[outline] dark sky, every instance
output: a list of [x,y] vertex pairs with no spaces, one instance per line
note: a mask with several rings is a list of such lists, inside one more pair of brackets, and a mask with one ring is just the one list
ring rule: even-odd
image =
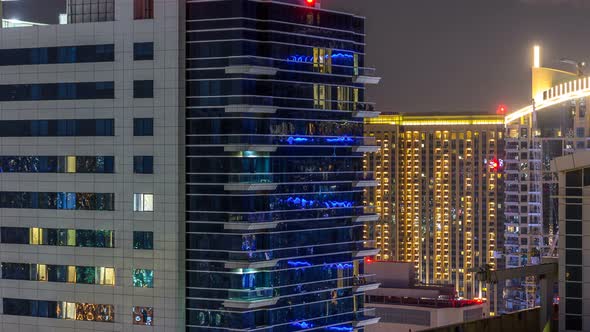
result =
[[[350,11],[367,17],[367,65],[377,68],[379,76],[383,77],[381,85],[369,89],[369,97],[377,103],[380,110],[389,112],[468,111],[494,111],[498,104],[504,103],[513,110],[525,104],[530,100],[530,49],[535,42],[543,46],[543,64],[556,66],[559,59],[565,57],[582,60],[590,60],[590,43],[588,39],[590,28],[590,0],[322,0],[322,8]],[[56,20],[56,13],[49,8],[65,4],[65,0],[22,0],[5,4],[6,16],[41,21]]]

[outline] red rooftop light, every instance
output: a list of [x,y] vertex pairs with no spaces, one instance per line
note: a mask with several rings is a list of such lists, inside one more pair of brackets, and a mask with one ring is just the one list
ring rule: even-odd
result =
[[305,0],[306,4],[310,6],[316,5],[315,4],[316,0]]
[[507,107],[504,105],[499,105],[496,113],[499,115],[505,115],[507,110]]

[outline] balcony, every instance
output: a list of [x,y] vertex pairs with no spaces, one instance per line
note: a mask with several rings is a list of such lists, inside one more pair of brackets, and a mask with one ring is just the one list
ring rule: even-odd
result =
[[376,152],[380,150],[380,146],[376,144],[376,138],[374,137],[364,137],[363,141],[361,145],[355,146],[353,148],[353,152],[361,152],[365,153],[370,152]]
[[273,297],[273,288],[260,288],[262,289],[248,290],[233,290],[229,291],[229,298],[223,302],[223,306],[227,308],[246,309],[255,309],[275,305],[278,301],[279,297]]
[[233,183],[231,184],[224,184],[224,190],[227,191],[275,191],[278,185],[271,183]]
[[236,222],[224,223],[224,229],[226,230],[247,231],[266,230],[270,230],[274,229],[278,226],[279,222],[270,222],[254,223]]
[[374,110],[374,106],[375,105],[371,104],[358,103],[354,105],[355,110],[353,112],[352,116],[355,118],[373,118],[378,116],[382,113]]
[[360,292],[364,292],[377,289],[381,284],[376,281],[376,275],[372,274],[370,275],[365,275],[355,276],[353,279],[353,291],[356,293]]
[[353,257],[358,258],[360,258],[368,256],[374,256],[380,253],[380,249],[376,248],[363,248],[363,249],[353,252]]
[[226,113],[244,113],[267,114],[276,114],[277,108],[272,106],[254,105],[228,105],[224,108]]
[[353,77],[353,82],[359,84],[378,84],[382,78],[375,75],[376,70],[373,68],[360,68],[358,74]]
[[233,66],[229,66],[225,68],[225,74],[237,74],[258,75],[273,76],[277,74],[278,69],[273,67],[262,66],[248,65],[237,65]]
[[225,262],[225,268],[230,269],[235,269],[239,268],[246,269],[258,269],[271,268],[276,266],[280,259],[273,259],[275,260],[257,261],[231,261]]
[[380,321],[380,317],[376,317],[376,309],[374,308],[367,308],[362,311],[355,313],[355,317],[353,322],[352,323],[353,327],[358,328],[364,327],[370,325],[376,324]]
[[353,182],[353,186],[358,188],[371,187],[376,187],[380,184],[375,180],[363,180],[361,181],[357,181]]

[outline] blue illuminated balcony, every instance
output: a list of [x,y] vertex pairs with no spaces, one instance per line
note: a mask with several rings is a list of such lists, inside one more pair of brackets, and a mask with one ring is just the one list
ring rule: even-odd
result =
[[[278,266],[284,266],[297,267],[317,265],[319,263],[313,263],[313,258],[319,255],[332,255],[338,253],[352,252],[354,257],[363,257],[366,255],[354,256],[366,251],[368,255],[376,255],[380,249],[367,249],[362,241],[338,243],[329,243],[312,246],[304,246],[293,248],[272,249],[249,251],[215,251],[211,250],[206,252],[207,257],[225,261],[224,267],[234,269],[238,268],[247,269],[257,269],[272,268]],[[200,259],[199,253],[192,252],[191,259]],[[303,264],[300,266],[290,265],[297,262]],[[320,265],[326,262],[322,261]]]

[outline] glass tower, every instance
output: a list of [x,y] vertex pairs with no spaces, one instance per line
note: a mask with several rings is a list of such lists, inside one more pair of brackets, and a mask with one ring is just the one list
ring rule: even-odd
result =
[[365,213],[363,206],[363,188],[374,184],[371,174],[362,171],[364,153],[375,150],[375,143],[363,137],[363,117],[373,115],[373,106],[365,102],[365,84],[380,81],[364,66],[364,18],[344,13],[322,10],[315,1],[264,1],[224,0],[220,1],[188,1],[186,35],[186,161],[187,331],[296,331],[305,330],[362,331],[366,325],[378,321],[364,307],[364,290],[375,286],[364,273],[364,258],[377,254],[363,240],[363,222],[374,217]]

